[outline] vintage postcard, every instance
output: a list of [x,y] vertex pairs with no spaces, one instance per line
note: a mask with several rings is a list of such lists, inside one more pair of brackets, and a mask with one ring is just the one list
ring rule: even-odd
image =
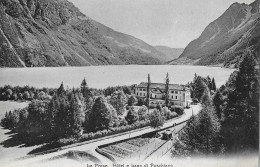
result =
[[26,167],[30,166],[49,167],[77,167],[218,167],[259,167],[259,80],[260,36],[260,0],[0,0],[0,167]]

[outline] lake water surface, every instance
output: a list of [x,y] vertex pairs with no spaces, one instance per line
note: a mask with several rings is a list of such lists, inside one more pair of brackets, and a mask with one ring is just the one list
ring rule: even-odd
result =
[[188,82],[192,81],[195,73],[202,76],[207,76],[214,77],[216,82],[217,87],[218,87],[225,83],[230,75],[235,69],[230,69],[218,67],[195,66],[179,65],[122,65],[118,66],[100,66],[78,67],[65,67],[31,68],[0,68],[0,86],[8,84],[15,86],[22,86],[27,85],[39,87],[49,87],[58,88],[63,80],[65,86],[74,87],[78,87],[83,79],[85,77],[89,87],[98,88],[103,88],[108,86],[125,85],[138,84],[141,82],[146,82],[148,73],[150,73],[152,82],[163,82],[167,72],[169,73],[170,83],[185,84]]

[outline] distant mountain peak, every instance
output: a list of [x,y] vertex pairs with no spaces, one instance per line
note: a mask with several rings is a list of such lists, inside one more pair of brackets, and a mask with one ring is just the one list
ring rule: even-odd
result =
[[249,49],[257,52],[259,47],[257,46],[260,39],[259,24],[259,4],[260,0],[257,0],[250,4],[251,5],[237,3],[233,3],[221,16],[214,21],[209,24],[198,38],[190,42],[178,59],[174,60],[169,63],[174,64],[184,64],[182,63],[205,65],[220,65],[229,66],[238,65],[241,54],[245,49]]
[[86,16],[76,7],[70,2],[66,0],[0,0],[0,67],[14,67],[57,66],[80,66],[99,65],[122,64],[160,64],[165,61],[163,53],[157,51],[155,48],[141,40],[129,35],[118,32],[95,21]]

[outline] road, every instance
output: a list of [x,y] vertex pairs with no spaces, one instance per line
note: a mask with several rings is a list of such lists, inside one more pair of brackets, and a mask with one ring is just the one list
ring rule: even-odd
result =
[[[84,151],[91,154],[101,160],[103,164],[111,164],[112,166],[112,162],[103,156],[97,153],[95,150],[98,146],[118,141],[126,139],[130,137],[134,137],[137,136],[154,131],[154,129],[150,127],[149,128],[143,129],[142,130],[123,135],[105,139],[90,143],[66,149],[51,153],[42,155],[40,155],[30,158],[13,162],[7,165],[10,166],[14,165],[22,166],[27,166],[31,164],[35,164],[35,163],[44,161],[50,158],[64,154],[72,150]],[[194,114],[194,115],[198,114],[201,109],[201,105],[191,105],[193,106],[189,109],[185,109],[184,113],[185,113],[183,116],[177,119],[173,119],[169,121],[164,124],[163,128],[171,127],[174,123],[179,123],[188,119]],[[49,164],[48,163],[48,167],[53,165]]]

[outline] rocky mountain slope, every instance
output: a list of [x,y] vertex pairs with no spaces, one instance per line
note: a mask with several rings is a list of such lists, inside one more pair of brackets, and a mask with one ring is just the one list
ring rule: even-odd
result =
[[244,4],[235,3],[230,6],[220,17],[208,25],[199,37],[188,44],[184,51],[179,58],[174,60],[169,63],[171,64],[185,64],[208,65],[218,65],[230,67],[233,67],[238,65],[242,55],[247,50],[254,52],[259,56],[260,42],[260,16],[259,12],[260,8],[260,0],[256,0],[251,4],[248,5],[243,3]]
[[0,67],[25,67],[48,66],[81,66],[98,65],[121,64],[160,64],[165,61],[163,53],[157,51],[155,48],[136,38],[113,30],[89,18],[83,14],[70,2],[66,0],[0,0]]
[[166,61],[169,61],[173,59],[177,58],[181,55],[184,50],[183,48],[173,48],[165,46],[155,46],[154,48],[160,52],[162,52],[165,56]]

